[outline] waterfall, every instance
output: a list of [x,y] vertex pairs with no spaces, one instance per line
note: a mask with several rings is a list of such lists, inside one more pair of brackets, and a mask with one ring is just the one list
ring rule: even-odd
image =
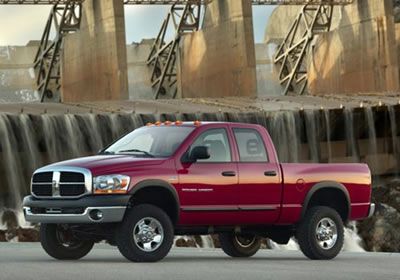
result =
[[310,111],[305,111],[305,121],[308,144],[310,155],[312,162],[317,163],[319,162],[319,145],[320,143],[318,139],[319,135],[317,128],[318,118],[315,113],[316,112],[312,110]]
[[330,115],[328,110],[324,110],[324,114],[326,133],[326,142],[327,150],[328,162],[331,162],[332,156],[331,139],[331,128]]
[[395,110],[393,106],[391,106],[387,109],[389,110],[390,124],[391,129],[392,145],[392,150],[396,163],[397,167],[395,173],[397,176],[398,174],[398,170],[400,163],[400,158],[399,160],[400,154],[400,148],[398,139],[397,134],[398,136],[397,123],[396,118],[396,114]]
[[345,129],[346,135],[347,147],[348,155],[352,156],[351,157],[354,162],[359,162],[358,150],[357,147],[354,132],[354,118],[352,109],[347,108],[344,110],[345,124]]
[[21,186],[23,186],[21,164],[19,161],[19,155],[18,157],[19,149],[15,136],[10,123],[8,117],[0,114],[0,140],[1,148],[3,156],[2,161],[5,174],[7,174],[7,180],[6,184],[7,188],[6,194],[9,199],[3,202],[5,206],[9,208],[16,209],[20,206],[22,202],[22,198],[21,194],[23,193]]
[[367,120],[368,139],[369,143],[368,145],[369,151],[369,155],[371,155],[371,160],[368,161],[369,165],[372,170],[376,170],[377,164],[376,156],[377,154],[377,143],[375,126],[374,115],[372,110],[370,107],[366,107],[364,112]]

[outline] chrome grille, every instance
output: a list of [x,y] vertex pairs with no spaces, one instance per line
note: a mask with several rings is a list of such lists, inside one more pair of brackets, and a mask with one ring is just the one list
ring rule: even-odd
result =
[[91,192],[91,174],[89,170],[78,168],[60,168],[62,167],[53,168],[53,170],[49,171],[50,167],[37,170],[32,178],[32,194],[37,197],[48,198],[77,198]]

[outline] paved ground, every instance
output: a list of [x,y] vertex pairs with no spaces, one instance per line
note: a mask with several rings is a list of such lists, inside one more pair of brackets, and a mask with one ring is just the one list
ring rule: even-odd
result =
[[400,279],[400,254],[356,253],[343,253],[331,261],[311,261],[305,258],[300,252],[292,251],[279,251],[261,250],[255,257],[248,259],[233,259],[225,256],[221,250],[205,249],[186,249],[176,248],[172,250],[168,257],[159,263],[147,264],[130,263],[121,256],[116,248],[105,245],[97,245],[89,255],[80,261],[69,261],[65,262],[53,260],[44,253],[39,244],[0,243],[0,280],[39,279],[44,280],[69,279],[108,279],[112,280],[133,279],[151,279],[180,280],[201,279],[205,280],[238,279],[260,280],[265,279],[293,280],[310,279],[326,280],[335,279],[386,279],[395,280]]

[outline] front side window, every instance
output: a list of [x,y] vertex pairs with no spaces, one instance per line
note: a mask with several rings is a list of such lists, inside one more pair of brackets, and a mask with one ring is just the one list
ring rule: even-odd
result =
[[233,130],[237,145],[239,150],[240,162],[268,162],[268,159],[266,150],[263,139],[257,130],[251,129],[234,128]]
[[193,148],[199,146],[207,146],[210,150],[210,158],[203,160],[198,160],[198,162],[232,162],[231,155],[231,151],[228,136],[226,130],[222,128],[216,129],[211,129],[204,132],[196,139],[189,149],[189,154]]
[[135,130],[119,140],[106,149],[102,154],[134,154],[135,156],[152,157],[157,157],[166,158],[172,156],[175,152],[194,129],[191,127],[177,127],[171,126],[167,127],[162,126],[158,127],[144,127]]

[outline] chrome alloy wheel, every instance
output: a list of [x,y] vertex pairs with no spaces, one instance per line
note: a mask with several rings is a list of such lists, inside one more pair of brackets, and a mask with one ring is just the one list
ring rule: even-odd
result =
[[157,250],[161,245],[163,241],[164,237],[164,233],[163,228],[161,224],[157,219],[150,217],[145,217],[137,222],[137,223],[134,227],[133,235],[134,241],[137,247],[141,250],[145,252],[153,252]]
[[335,245],[337,241],[338,237],[338,233],[336,224],[332,219],[328,218],[323,218],[317,223],[316,232],[316,239],[317,243],[321,248],[325,250],[329,250],[333,248]]
[[256,236],[254,235],[235,235],[235,240],[237,243],[239,245],[244,248],[247,248],[253,245],[256,240]]

